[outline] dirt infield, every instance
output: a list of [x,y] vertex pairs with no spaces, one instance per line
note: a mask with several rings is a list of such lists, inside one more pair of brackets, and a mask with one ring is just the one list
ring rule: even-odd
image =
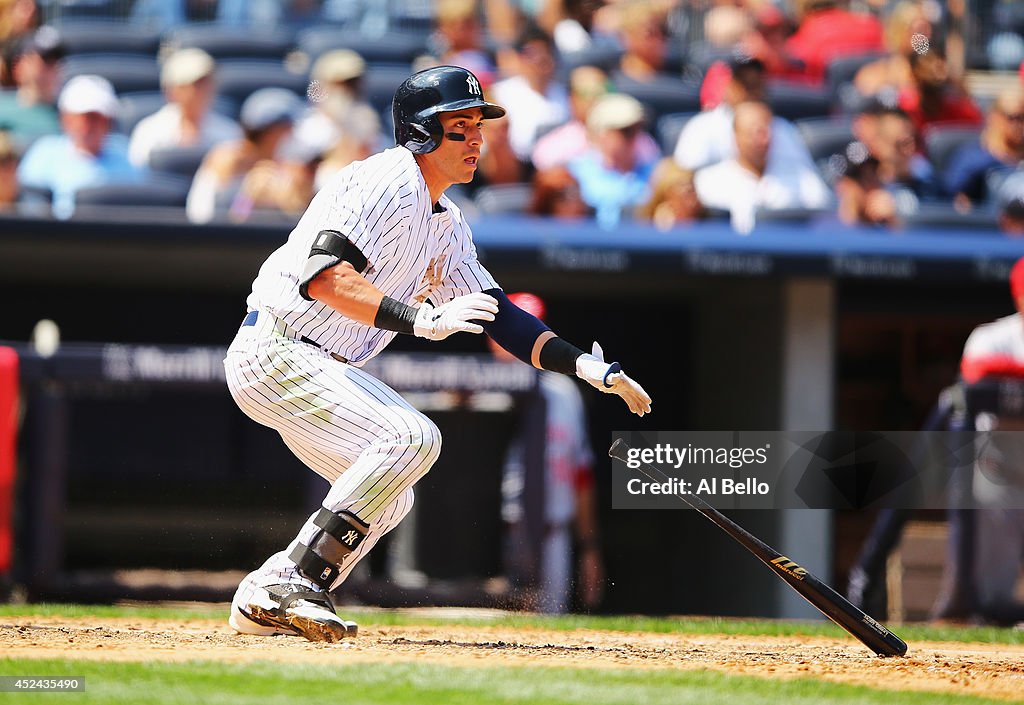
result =
[[360,637],[339,645],[315,644],[291,637],[247,637],[234,634],[225,623],[217,621],[92,618],[0,617],[0,653],[9,658],[62,658],[112,661],[197,660],[332,663],[417,661],[460,666],[530,666],[703,669],[768,678],[806,677],[889,689],[952,692],[1014,700],[1024,700],[1024,646],[948,643],[911,643],[907,658],[880,660],[855,641],[814,637],[788,637],[666,634],[582,630],[562,631],[504,627],[433,626],[361,627]]

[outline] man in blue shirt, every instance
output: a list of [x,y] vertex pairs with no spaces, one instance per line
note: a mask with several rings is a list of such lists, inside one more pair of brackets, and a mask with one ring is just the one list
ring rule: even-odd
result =
[[979,141],[965,145],[958,150],[943,175],[946,190],[956,198],[962,206],[981,203],[988,199],[987,176],[993,170],[1012,169],[1024,162],[1024,88],[1018,85],[1003,90],[997,97],[989,111],[986,126]]
[[635,143],[642,130],[644,118],[643,107],[637,100],[625,94],[609,94],[600,99],[591,110],[586,120],[593,149],[568,163],[568,169],[579,184],[583,200],[595,210],[598,224],[606,228],[614,227],[621,219],[623,210],[631,210],[648,199],[651,176],[658,158],[644,159],[638,158]]
[[113,120],[117,115],[118,102],[111,84],[104,78],[94,75],[79,75],[67,82],[60,95],[58,105],[63,134],[40,137],[24,156],[18,170],[18,180],[22,186],[49,189],[53,195],[53,212],[56,217],[67,218],[73,213],[75,192],[82,188],[117,182],[139,182],[144,174],[130,163],[127,156],[128,141],[123,135],[110,135]]

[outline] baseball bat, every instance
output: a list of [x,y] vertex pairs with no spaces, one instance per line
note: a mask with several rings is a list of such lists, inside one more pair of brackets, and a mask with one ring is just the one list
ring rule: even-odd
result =
[[[880,656],[904,656],[907,650],[907,644],[883,625],[858,608],[807,570],[769,546],[695,494],[675,493],[676,497],[714,523],[759,559],[803,597],[826,616]],[[633,463],[640,462],[639,472],[656,483],[666,481],[670,478],[651,464],[632,459]],[[631,447],[622,439],[616,439],[608,451],[611,457],[625,462],[630,461],[627,454]]]

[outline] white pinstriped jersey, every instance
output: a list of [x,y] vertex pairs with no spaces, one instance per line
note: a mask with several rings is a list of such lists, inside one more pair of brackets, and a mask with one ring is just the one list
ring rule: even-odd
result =
[[362,275],[386,295],[409,304],[429,298],[436,306],[458,296],[498,287],[477,256],[470,229],[460,210],[444,195],[438,201],[444,212],[434,214],[429,192],[412,152],[397,146],[346,167],[318,193],[284,245],[277,249],[262,265],[246,303],[250,310],[268,311],[291,326],[300,335],[314,340],[325,350],[342,356],[358,367],[378,353],[395,337],[396,333],[364,325],[347,318],[322,302],[303,300],[298,291],[299,279],[316,235],[323,230],[337,230],[359,248],[369,263]]

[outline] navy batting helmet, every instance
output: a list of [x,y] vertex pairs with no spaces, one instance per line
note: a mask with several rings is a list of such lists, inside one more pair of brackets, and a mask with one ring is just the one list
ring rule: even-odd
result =
[[418,72],[407,79],[397,90],[393,102],[393,113],[396,142],[416,154],[426,154],[438,148],[443,137],[443,129],[438,117],[439,113],[471,108],[481,108],[485,119],[501,118],[505,113],[505,108],[485,101],[479,81],[473,73],[461,67],[449,66],[440,66]]

